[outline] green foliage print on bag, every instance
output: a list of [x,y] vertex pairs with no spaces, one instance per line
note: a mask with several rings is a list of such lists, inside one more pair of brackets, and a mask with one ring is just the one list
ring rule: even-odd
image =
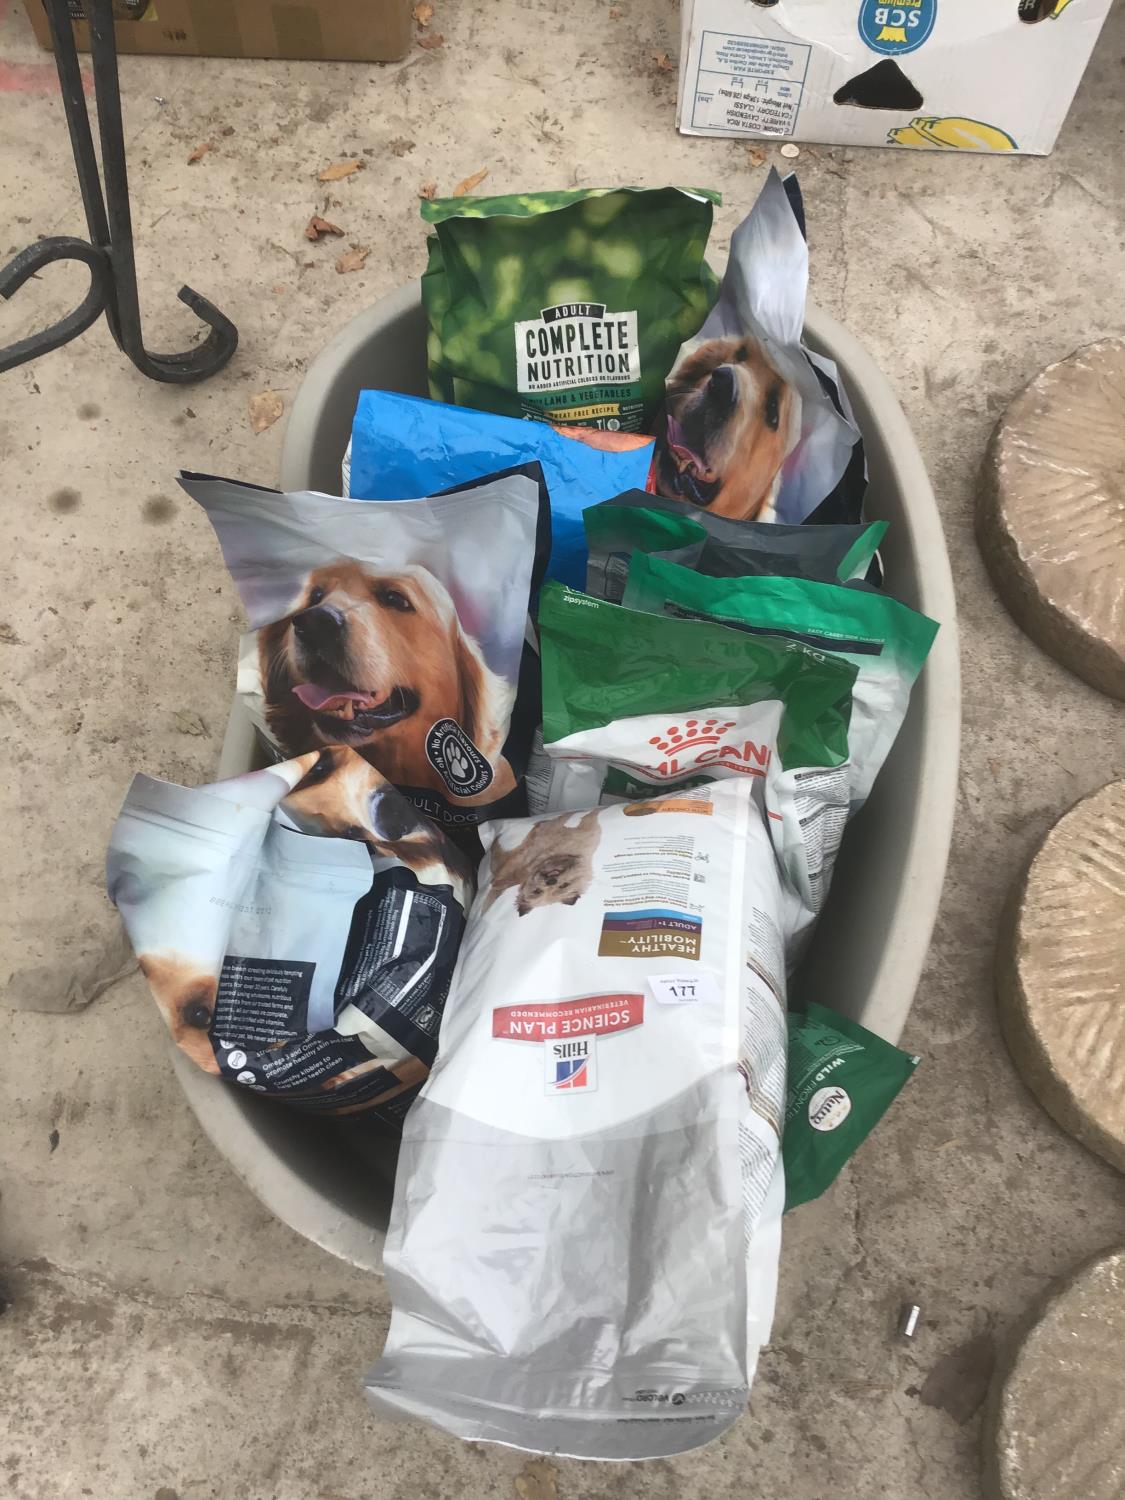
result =
[[423,201],[421,215],[433,227],[422,291],[427,318],[430,394],[436,399],[512,416],[626,432],[652,431],[663,402],[664,382],[681,342],[699,329],[714,299],[717,283],[704,258],[716,194],[703,190],[626,188]]

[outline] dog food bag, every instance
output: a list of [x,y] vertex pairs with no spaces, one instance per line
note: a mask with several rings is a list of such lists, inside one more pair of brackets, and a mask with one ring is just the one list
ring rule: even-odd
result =
[[252,626],[240,649],[238,688],[261,735],[281,758],[337,743],[356,750],[423,811],[450,830],[471,826],[493,814],[526,812],[523,775],[539,708],[537,657],[525,640],[529,596],[539,585],[549,549],[550,517],[541,469],[535,463],[494,475],[441,497],[385,502],[342,499],[308,491],[288,494],[202,475],[182,474],[181,486],[207,510]]
[[113,830],[107,858],[107,886],[176,1045],[206,1072],[314,1113],[369,1115],[396,1129],[435,1057],[438,1028],[473,886],[465,857],[361,756],[338,746],[195,791],[137,775]]
[[541,819],[487,824],[481,834],[488,848],[441,1031],[438,1061],[406,1124],[384,1259],[393,1312],[385,1351],[365,1381],[369,1397],[383,1415],[421,1417],[463,1438],[589,1458],[637,1459],[674,1454],[711,1441],[743,1412],[754,1362],[771,1323],[782,1187],[778,1163],[785,1071],[784,969],[778,870],[747,783],[727,782],[648,801]]
[[621,603],[632,551],[650,553],[713,577],[777,575],[843,583],[866,575],[888,524],[795,526],[738,521],[636,489],[587,509],[583,514],[588,552],[586,591],[595,597]]
[[[685,343],[668,378],[666,430],[657,447],[655,490],[734,519],[799,523],[814,515],[831,494],[835,503],[820,519],[859,522],[865,484],[862,460],[848,471],[859,436],[832,362],[807,351],[801,344],[808,277],[808,249],[793,206],[777,172],[772,170],[754,208],[735,231],[718,300],[698,332]],[[836,490],[847,475],[849,494],[842,498]]]
[[751,783],[798,907],[792,934],[804,933],[822,904],[847,817],[852,779],[848,737],[856,666],[794,641],[748,635],[717,624],[637,612],[549,584],[541,599],[539,618],[543,676],[543,739],[550,766],[550,783],[535,793],[550,810],[574,809],[604,801],[647,797],[726,776]]
[[682,342],[699,328],[714,300],[716,281],[704,258],[717,193],[668,187],[657,189],[626,188],[422,201],[422,217],[433,226],[421,292],[427,318],[430,394],[436,399],[506,415],[625,433],[652,433],[664,400],[664,382]]
[[805,1012],[791,1012],[788,1018],[788,1075],[783,1143],[786,1211],[822,1194],[881,1119],[911,1076],[920,1060],[894,1046],[847,1017],[811,1002]]
[[392,500],[440,491],[534,459],[541,463],[551,503],[552,549],[547,575],[579,588],[585,582],[586,550],[581,513],[586,507],[627,488],[645,485],[652,457],[652,440],[620,435],[632,445],[622,451],[603,451],[567,436],[567,430],[386,391],[361,391],[353,423],[349,494],[364,500]]
[[757,636],[781,637],[842,656],[857,667],[849,734],[852,813],[862,806],[903,722],[912,688],[937,633],[938,624],[884,594],[801,579],[775,577],[709,578],[656,557],[637,553],[631,562],[623,602],[629,608],[682,619],[710,619]]

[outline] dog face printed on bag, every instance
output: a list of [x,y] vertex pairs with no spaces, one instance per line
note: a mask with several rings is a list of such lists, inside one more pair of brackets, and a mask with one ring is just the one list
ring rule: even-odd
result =
[[302,781],[279,804],[301,831],[316,835],[362,840],[380,855],[393,857],[407,866],[419,879],[428,884],[449,884],[451,875],[455,897],[464,908],[472,891],[472,868],[462,852],[441,834],[377,769],[351,748],[336,746],[321,750]]
[[775,370],[758,339],[747,337],[709,340],[684,357],[667,381],[667,442],[659,449],[658,488],[661,493],[679,497],[721,515],[737,519],[772,520],[783,462],[799,440],[802,402],[797,391]]
[[217,992],[217,978],[201,971],[199,962],[173,952],[138,954],[139,964],[176,1045],[203,1070],[218,1075],[220,1070],[209,1038]]
[[593,856],[600,838],[597,809],[585,814],[575,826],[566,826],[569,814],[535,823],[520,844],[506,849],[497,838],[490,849],[491,883],[484,910],[488,909],[503,892],[514,888],[517,912],[521,917],[540,907],[559,904],[573,906],[588,888],[593,878]]
[[[310,572],[295,610],[259,632],[260,667],[269,728],[292,754],[320,745],[338,744],[356,749],[396,785],[450,792],[467,804],[496,798],[514,786],[514,777],[500,753],[514,694],[487,666],[477,643],[464,632],[449,593],[434,575],[420,566],[406,566],[393,573],[377,574],[346,558]],[[445,751],[434,749],[435,725]],[[439,726],[450,726],[442,739]]]

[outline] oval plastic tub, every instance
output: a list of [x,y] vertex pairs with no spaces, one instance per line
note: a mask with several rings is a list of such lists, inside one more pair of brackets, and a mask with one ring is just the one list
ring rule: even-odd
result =
[[[942,889],[954,814],[960,729],[960,691],[955,599],[942,527],[930,483],[907,421],[887,382],[858,341],[834,320],[809,307],[805,335],[810,345],[837,360],[865,440],[870,476],[868,516],[892,523],[882,552],[888,591],[941,623],[941,630],[912,698],[909,714],[864,810],[849,827],[838,861],[833,886],[808,957],[793,982],[792,993],[839,1009],[894,1042],[906,1021],[929,945]],[[278,1217],[319,1246],[359,1266],[379,1271],[394,1175],[394,1145],[371,1139],[361,1124],[311,1119],[217,1081],[176,1052],[176,1072],[206,1133],[247,1185]],[[417,283],[394,292],[346,326],[313,363],[293,405],[282,453],[281,488],[339,492],[340,469],[358,393],[367,386],[426,393],[425,327]],[[262,764],[250,722],[235,702],[222,752],[218,774],[230,777]]]

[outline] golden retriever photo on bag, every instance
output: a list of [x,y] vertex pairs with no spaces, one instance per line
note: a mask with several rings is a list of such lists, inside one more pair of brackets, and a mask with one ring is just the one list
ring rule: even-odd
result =
[[773,367],[762,344],[752,336],[709,339],[684,357],[666,380],[666,434],[656,460],[656,491],[734,519],[774,521],[775,511],[783,464],[799,440],[801,428],[801,396]]
[[360,840],[380,855],[399,859],[423,884],[451,885],[456,901],[466,909],[473,893],[474,874],[466,856],[374,767],[358,753],[341,745],[322,750],[298,785],[280,802],[280,807],[303,833]]
[[513,848],[505,848],[497,838],[490,850],[491,884],[483,909],[487,911],[504,891],[515,890],[516,909],[521,918],[536,908],[554,904],[574,905],[588,888],[593,878],[593,857],[600,839],[598,809],[583,814],[576,826],[567,826],[567,818],[578,815],[570,814],[534,823],[521,843]]
[[205,1071],[218,1075],[220,1070],[210,1039],[210,1032],[216,1000],[218,981],[214,975],[204,972],[198,962],[179,953],[166,952],[138,954],[139,966],[177,1047]]
[[511,686],[487,667],[479,644],[464,631],[447,589],[426,567],[407,565],[392,573],[374,573],[351,559],[343,558],[309,572],[295,610],[259,632],[260,668],[269,729],[291,754],[333,743],[354,749],[396,786],[435,790],[465,805],[495,801],[516,785],[513,773],[501,754],[514,696]]

